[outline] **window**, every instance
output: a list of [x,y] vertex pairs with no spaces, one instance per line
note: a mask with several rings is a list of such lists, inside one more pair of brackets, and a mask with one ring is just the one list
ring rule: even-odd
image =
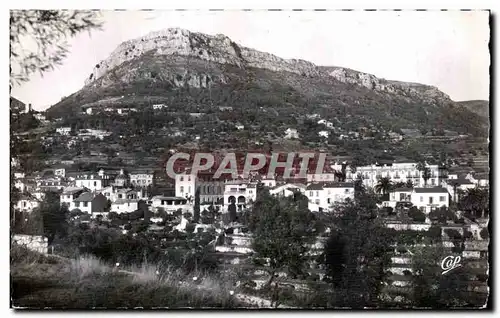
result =
[[440,196],[439,199],[440,202],[442,202],[446,201],[446,197],[444,196]]
[[313,195],[313,191],[310,191],[309,196],[312,197]]
[[320,200],[318,199],[316,199],[315,202],[318,206],[320,202]]
[[88,202],[83,202],[83,207],[87,207],[88,206]]
[[26,207],[26,203],[27,202],[23,201],[23,207]]
[[80,206],[80,202],[75,202],[75,207],[79,207]]
[[67,195],[67,198],[70,199],[71,197],[71,195]]
[[182,175],[180,178],[181,183],[183,180],[184,182],[184,179]]
[[420,202],[423,202],[423,196],[420,196]]
[[184,192],[184,187],[182,186],[180,186],[180,190],[181,196]]
[[[189,175],[188,177],[188,181],[191,181],[191,179]],[[181,181],[182,181],[182,180],[181,179]]]
[[433,204],[433,197],[429,197],[429,204]]
[[349,193],[349,189],[345,189],[345,193]]
[[94,187],[98,186],[97,185],[97,182],[95,180],[94,182]]
[[188,189],[188,193],[191,193],[191,186],[189,186]]
[[319,191],[316,191],[316,196],[319,197]]
[[435,183],[435,179],[431,179],[431,185],[433,185],[434,187]]
[[329,197],[327,200],[328,205],[329,204],[331,203],[331,199]]
[[249,194],[252,194],[253,192],[253,190],[249,190]]

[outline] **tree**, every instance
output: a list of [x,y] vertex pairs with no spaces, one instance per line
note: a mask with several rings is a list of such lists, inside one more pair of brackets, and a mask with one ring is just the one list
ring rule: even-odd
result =
[[420,161],[417,165],[417,170],[421,172],[421,175],[424,181],[424,187],[428,186],[427,185],[428,180],[431,178],[431,172],[428,166]]
[[362,308],[366,306],[378,306],[378,297],[381,292],[382,282],[386,276],[385,269],[391,262],[391,245],[394,241],[390,231],[376,218],[377,212],[376,206],[370,201],[359,201],[353,202],[348,202],[335,205],[331,224],[332,232],[325,246],[323,254],[323,262],[326,268],[325,276],[332,285],[336,293],[334,306],[346,306],[356,308]]
[[406,181],[405,186],[407,188],[412,189],[414,186],[413,181],[409,179],[409,180]]
[[392,183],[390,179],[386,177],[382,178],[381,178],[375,187],[375,189],[376,193],[380,193],[385,194],[389,193],[392,188]]
[[412,221],[419,222],[425,222],[426,218],[426,217],[425,213],[424,213],[417,208],[417,207],[414,206],[410,208],[408,212],[408,216],[414,220]]
[[275,278],[275,274],[281,270],[286,270],[288,274],[294,277],[303,273],[304,268],[307,257],[306,254],[308,248],[308,244],[314,241],[316,230],[314,216],[307,208],[308,203],[307,198],[300,193],[292,197],[273,197],[267,191],[259,196],[253,206],[252,211],[248,219],[248,226],[253,235],[252,246],[256,254],[256,258],[269,258],[269,267],[265,267],[269,274],[269,278],[266,286],[270,286]]
[[[66,40],[68,37],[72,37],[83,31],[89,31],[93,29],[99,29],[101,25],[97,18],[97,13],[93,11],[51,10],[10,10],[10,59],[11,63],[10,78],[10,85],[18,84],[29,80],[30,75],[36,72],[42,74],[53,69],[55,65],[61,64],[68,51],[68,44]],[[33,50],[29,50],[28,43],[35,46]]]
[[68,225],[66,220],[69,215],[69,211],[65,205],[60,206],[60,201],[57,193],[51,192],[47,192],[44,199],[40,205],[39,210],[43,219],[43,224],[44,234],[48,239],[49,245],[56,236],[62,236],[66,235],[66,231]]
[[430,246],[414,249],[411,261],[413,272],[412,281],[413,287],[413,302],[415,306],[436,309],[443,309],[453,307],[460,307],[468,305],[470,296],[466,291],[469,281],[467,275],[467,270],[463,266],[454,269],[444,274],[442,272],[441,263],[445,257],[449,256],[445,249],[440,245],[435,244]]
[[200,190],[201,189],[197,188],[195,193],[194,204],[193,221],[194,223],[198,223],[200,219]]
[[489,233],[488,228],[483,228],[480,232],[480,237],[485,240],[489,239]]
[[480,217],[484,218],[486,213],[489,209],[489,192],[487,189],[483,189],[476,187],[477,188],[468,189],[464,196],[460,200],[459,204],[462,209],[469,212],[475,217]]

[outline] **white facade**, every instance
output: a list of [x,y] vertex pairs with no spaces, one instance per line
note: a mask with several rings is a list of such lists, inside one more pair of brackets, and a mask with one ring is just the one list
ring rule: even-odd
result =
[[61,135],[69,135],[71,132],[71,127],[59,127],[61,128],[56,128],[56,132]]
[[[352,173],[349,168],[346,173],[347,180],[355,180],[359,177],[361,177],[365,186],[372,188],[376,186],[380,178],[389,178],[394,183],[412,181],[414,187],[424,186],[424,179],[422,178],[423,172],[418,170],[416,163],[395,163],[391,165],[373,165],[357,167],[356,172]],[[443,181],[446,179],[447,175],[445,170],[439,169],[439,165],[427,165],[431,176],[427,181],[427,186],[432,187],[441,186]]]
[[138,210],[138,200],[130,199],[119,199],[117,200],[111,204],[111,208],[110,210],[111,212],[115,212],[119,214],[124,213],[129,213]]
[[173,197],[157,196],[153,196],[149,202],[150,205],[153,210],[160,208],[164,209],[167,213],[173,213],[180,209],[184,212],[193,212],[193,205],[188,203],[187,199],[183,197]]
[[155,110],[160,110],[164,108],[166,108],[168,107],[164,104],[155,104],[151,107]]
[[196,175],[186,174],[177,174],[175,180],[175,197],[191,198],[195,199],[194,198],[196,190],[196,185],[197,177]]
[[130,179],[130,183],[134,186],[146,187],[150,185],[153,185],[154,181],[154,173],[152,172],[131,172],[129,175]]
[[255,183],[250,183],[247,181],[241,181],[229,181],[225,183],[224,194],[224,203],[223,212],[227,212],[229,207],[233,202],[236,206],[238,211],[240,211],[256,200],[256,193],[257,188]]
[[439,208],[442,206],[449,207],[449,195],[448,191],[444,188],[437,187],[435,188],[414,188],[414,189],[411,195],[411,203],[420,209],[425,213],[429,213],[434,209]]
[[65,177],[65,168],[58,168],[54,169],[54,174],[55,176],[59,176],[63,178]]
[[290,196],[294,195],[294,193],[298,191],[298,192],[305,193],[306,186],[301,184],[293,184],[290,183],[278,186],[277,186],[269,190],[270,195],[281,196]]
[[80,194],[84,192],[84,188],[80,187],[66,187],[60,195],[60,203],[61,205],[65,204],[66,206],[70,207],[73,202]]
[[336,183],[314,183],[307,186],[305,193],[309,200],[309,210],[314,211],[328,211],[333,204],[339,202],[346,201],[344,200],[349,199],[354,200],[354,184],[345,182],[340,182]]
[[274,179],[265,178],[259,181],[266,187],[273,188],[276,186],[276,180]]
[[327,131],[322,131],[318,132],[318,135],[321,137],[328,138],[329,136],[329,132]]
[[336,181],[336,177],[334,173],[321,173],[317,174],[316,173],[312,174],[307,174],[306,176],[307,182],[332,182]]
[[298,139],[299,137],[299,135],[296,129],[294,129],[288,128],[285,132],[285,139]]
[[84,175],[82,176],[78,176],[75,180],[76,187],[84,187],[94,192],[102,190],[102,189],[110,184],[110,180],[108,176],[100,177],[102,176],[94,175]]

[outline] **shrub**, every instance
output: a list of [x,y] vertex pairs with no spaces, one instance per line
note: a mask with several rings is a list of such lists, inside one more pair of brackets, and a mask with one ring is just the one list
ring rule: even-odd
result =
[[458,231],[454,229],[445,229],[445,233],[447,234],[450,239],[455,240],[459,240],[463,237],[462,236],[459,231]]
[[487,228],[483,228],[480,232],[480,236],[481,238],[486,240],[487,239],[489,238],[489,232]]
[[411,276],[412,275],[411,271],[407,270],[404,270],[403,273],[405,276]]
[[186,229],[185,229],[187,233],[193,233],[195,229],[196,225],[196,223],[190,223],[186,225]]
[[408,212],[408,216],[414,220],[412,221],[419,222],[425,222],[426,218],[426,215],[417,208],[416,207],[412,207]]
[[432,239],[440,239],[442,236],[442,228],[439,226],[432,225],[426,233],[427,236]]
[[467,239],[472,239],[473,237],[473,233],[471,231],[465,230],[464,231],[464,238]]

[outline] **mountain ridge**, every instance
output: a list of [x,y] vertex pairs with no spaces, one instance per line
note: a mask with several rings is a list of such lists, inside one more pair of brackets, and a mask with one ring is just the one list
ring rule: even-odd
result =
[[222,64],[232,64],[238,67],[251,67],[262,68],[274,71],[284,71],[306,76],[330,76],[342,82],[361,85],[373,90],[391,93],[404,93],[412,95],[420,95],[422,99],[437,98],[441,101],[451,101],[448,95],[442,92],[436,87],[424,84],[387,80],[383,78],[379,78],[374,75],[343,67],[314,65],[314,63],[300,59],[284,59],[272,54],[249,48],[238,44],[225,35],[219,34],[214,36],[177,28],[171,28],[163,30],[152,32],[144,36],[126,41],[119,45],[108,58],[98,63],[94,68],[89,78],[85,81],[85,85],[90,85],[110,70],[149,51],[155,51],[155,55],[170,55],[175,54],[193,57]]
[[446,129],[466,134],[485,135],[488,124],[485,119],[453,101],[444,93],[435,87],[428,85],[387,80],[369,74],[335,66],[319,66],[307,61],[295,59],[286,60],[271,54],[240,46],[224,35],[211,36],[181,29],[168,29],[148,34],[144,37],[127,41],[119,45],[109,57],[96,65],[83,88],[54,105],[48,110],[49,114],[66,114],[80,111],[82,107],[104,105],[142,108],[155,103],[177,104],[180,110],[190,109],[194,112],[208,110],[209,105],[228,105],[240,107],[243,113],[248,110],[255,111],[259,108],[272,108],[281,116],[292,116],[291,122],[308,114],[320,112],[327,118],[333,117],[344,118],[343,124],[360,127],[372,124],[385,126],[389,129],[409,128]]

